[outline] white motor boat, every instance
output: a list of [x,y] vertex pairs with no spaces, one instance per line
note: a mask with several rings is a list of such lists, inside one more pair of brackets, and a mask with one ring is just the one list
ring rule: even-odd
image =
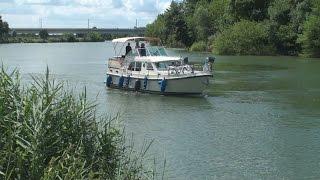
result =
[[[203,65],[199,66],[188,64],[188,58],[177,57],[168,55],[164,47],[160,43],[160,39],[156,38],[142,37],[128,37],[126,38],[121,38],[112,40],[115,53],[115,56],[109,59],[107,63],[107,76],[106,83],[107,87],[131,91],[165,94],[165,95],[174,94],[202,94],[204,90],[209,83],[209,78],[213,77],[213,67],[214,57],[207,57]],[[136,48],[129,47],[128,42],[131,45],[136,45]]]

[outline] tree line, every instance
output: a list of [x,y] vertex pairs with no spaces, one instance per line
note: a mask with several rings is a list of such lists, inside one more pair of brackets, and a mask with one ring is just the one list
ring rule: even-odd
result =
[[10,32],[9,24],[6,22],[2,20],[1,15],[0,18],[0,43],[34,43],[55,42],[102,42],[106,40],[111,40],[115,38],[127,36],[126,34],[104,34],[97,32],[93,30],[97,28],[95,26],[92,31],[90,31],[87,33],[76,34],[70,33],[64,33],[60,35],[53,35],[49,34],[48,30],[44,29],[40,30],[38,34],[18,34],[14,30]]
[[310,57],[320,57],[320,0],[199,0],[185,0],[181,2],[172,1],[170,6],[164,13],[159,15],[154,22],[148,25],[146,35],[160,37],[165,45],[173,47],[185,47],[195,51],[210,50],[217,54],[234,55],[290,55],[294,56],[303,54]]
[[0,18],[0,43],[6,40],[8,36],[9,32],[9,26],[7,22],[3,21],[1,15]]

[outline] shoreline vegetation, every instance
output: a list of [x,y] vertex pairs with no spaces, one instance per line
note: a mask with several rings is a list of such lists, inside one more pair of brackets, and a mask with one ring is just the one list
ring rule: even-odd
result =
[[207,51],[222,55],[281,55],[315,57],[320,57],[320,0],[261,0],[244,0],[240,1],[236,0],[185,0],[180,2],[172,1],[170,6],[164,13],[159,15],[153,23],[147,25],[145,35],[159,37],[166,46],[186,48],[191,51]]
[[111,40],[111,38],[105,38],[99,33],[93,32],[95,33],[89,33],[85,35],[77,36],[79,35],[74,35],[70,33],[66,33],[61,35],[51,35],[46,38],[47,39],[42,39],[39,35],[29,34],[24,34],[18,35],[14,37],[8,37],[6,41],[3,43],[49,43],[68,42],[103,42],[106,40]]
[[2,66],[0,72],[0,179],[116,179],[154,179],[156,175],[154,170],[146,169],[144,165],[144,157],[152,142],[146,144],[138,154],[134,149],[132,144],[126,140],[123,131],[114,124],[118,117],[109,119],[97,116],[96,111],[96,105],[88,101],[85,90],[78,96],[74,95],[74,92],[68,88],[62,83],[57,82],[50,78],[48,68],[44,77],[33,77],[33,81],[30,85],[22,87],[21,85],[19,72],[15,70],[9,73]]
[[7,43],[5,44],[12,43],[48,43],[79,42],[103,42],[107,40],[111,40],[116,37],[123,37],[121,36],[113,36],[110,34],[103,34],[96,32],[90,32],[86,34],[79,34],[75,35],[71,33],[65,33],[61,35],[54,35],[44,34],[42,33],[47,33],[45,29],[44,30],[39,32],[39,35],[33,34],[21,34],[17,35],[17,34],[9,36],[3,39],[0,43]]

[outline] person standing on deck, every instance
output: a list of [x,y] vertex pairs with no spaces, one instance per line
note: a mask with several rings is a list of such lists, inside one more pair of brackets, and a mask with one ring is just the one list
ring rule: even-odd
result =
[[136,41],[136,44],[135,49],[139,49],[140,48],[139,43],[139,41]]
[[130,45],[130,43],[128,43],[128,45],[126,47],[126,51],[125,55],[127,55],[132,49]]
[[145,45],[143,42],[141,45],[140,52],[140,56],[146,56],[146,50]]

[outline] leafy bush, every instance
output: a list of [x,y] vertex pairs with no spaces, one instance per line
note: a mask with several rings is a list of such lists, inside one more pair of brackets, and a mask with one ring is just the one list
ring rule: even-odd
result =
[[86,96],[86,90],[79,97],[75,97],[71,91],[65,90],[63,84],[49,79],[49,73],[48,69],[45,78],[34,77],[33,83],[27,87],[20,87],[19,72],[15,71],[9,74],[2,68],[0,71],[0,179],[32,179],[36,180],[41,179],[144,179],[151,175],[142,168],[142,158],[149,146],[146,147],[144,153],[135,156],[132,149],[124,144],[124,138],[119,129],[112,125],[113,119],[105,123],[99,124],[98,122],[106,122],[104,119],[98,119],[95,111],[95,104],[88,102]]
[[62,41],[69,42],[76,42],[76,38],[75,38],[74,34],[70,33],[64,33],[63,36]]
[[213,46],[213,50],[215,53],[229,55],[266,55],[273,54],[275,50],[273,46],[269,44],[268,35],[268,31],[266,26],[260,23],[244,20],[243,20],[224,30],[223,32],[218,35],[214,41]]
[[199,41],[201,42],[197,42],[193,43],[194,44],[190,47],[190,51],[206,51],[207,50],[207,46],[205,42],[203,41]]
[[40,29],[39,36],[40,38],[44,40],[46,40],[49,36],[48,31],[46,29],[42,29],[41,31]]
[[85,40],[85,41],[96,42],[104,41],[104,40],[101,34],[97,32],[90,32],[86,35]]
[[313,14],[309,16],[309,17],[306,21],[305,20],[303,33],[298,40],[302,44],[303,52],[304,55],[310,57],[320,57],[320,2],[318,1],[313,11]]

